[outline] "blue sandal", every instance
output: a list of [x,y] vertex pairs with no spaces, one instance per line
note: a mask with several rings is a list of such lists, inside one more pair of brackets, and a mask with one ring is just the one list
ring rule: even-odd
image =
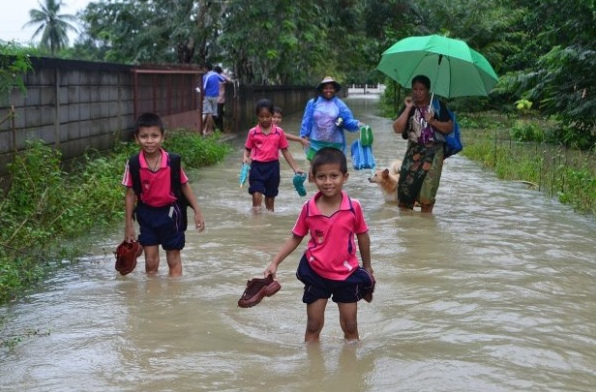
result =
[[306,173],[297,172],[294,176],[293,179],[293,184],[297,193],[301,196],[305,196],[307,193],[305,188],[304,185],[307,175]]

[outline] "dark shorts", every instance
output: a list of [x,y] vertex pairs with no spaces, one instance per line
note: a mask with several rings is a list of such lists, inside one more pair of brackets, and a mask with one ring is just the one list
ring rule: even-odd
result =
[[370,288],[373,284],[373,278],[365,269],[359,267],[345,280],[341,281],[326,279],[317,274],[310,266],[305,256],[303,256],[299,264],[296,274],[297,278],[304,283],[305,287],[304,289],[303,302],[309,305],[319,299],[327,299],[331,297],[332,301],[338,303],[353,303],[359,301],[363,295],[362,291],[366,288]]
[[182,228],[182,220],[180,208],[177,204],[163,207],[151,207],[140,202],[135,209],[136,218],[140,226],[139,243],[144,246],[149,246],[162,245],[163,250],[180,250],[184,248],[185,244],[185,234]]
[[280,176],[280,161],[264,162],[252,161],[249,176],[249,184],[250,184],[248,192],[252,194],[256,192],[261,193],[267,197],[275,197],[279,194]]

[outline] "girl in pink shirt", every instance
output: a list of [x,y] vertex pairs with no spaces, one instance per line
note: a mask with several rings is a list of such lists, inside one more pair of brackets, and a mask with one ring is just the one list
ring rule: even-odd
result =
[[275,125],[272,120],[274,111],[274,107],[271,101],[267,99],[263,99],[257,102],[256,111],[259,123],[248,132],[243,157],[243,162],[251,165],[249,175],[249,192],[252,196],[252,204],[254,212],[260,212],[263,196],[265,196],[265,206],[268,211],[274,211],[274,199],[279,194],[280,175],[279,150],[296,174],[300,171],[288,149],[289,145],[283,129]]
[[[310,239],[299,265],[296,275],[305,285],[303,300],[307,305],[307,323],[305,335],[305,342],[318,341],[324,322],[325,309],[329,298],[338,304],[339,310],[340,324],[346,340],[359,340],[357,324],[357,302],[363,298],[367,301],[371,301],[375,282],[371,265],[370,248],[370,239],[360,203],[356,200],[350,198],[343,190],[343,185],[348,179],[347,164],[345,156],[342,151],[326,146],[317,152],[312,161],[312,177],[319,191],[314,197],[305,203],[292,231],[292,235],[281,248],[264,272],[265,276],[275,276],[279,264],[296,249],[306,235],[310,233]],[[357,239],[362,263],[361,268],[356,255],[356,246],[354,235]]]

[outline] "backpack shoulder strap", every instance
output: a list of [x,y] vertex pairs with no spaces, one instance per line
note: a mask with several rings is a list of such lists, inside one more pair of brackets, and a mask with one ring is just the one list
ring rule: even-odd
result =
[[[168,153],[168,166],[170,166],[171,182],[171,188],[174,195],[178,198],[182,194],[181,187],[181,179],[180,174],[181,162],[181,158],[178,154]],[[133,184],[132,188],[137,196],[141,194],[142,190],[140,175],[140,158],[138,153],[130,158],[128,162],[129,170]]]
[[140,159],[139,154],[135,154],[135,155],[129,158],[128,164],[129,168],[129,172],[131,176],[133,190],[138,197],[141,193],[142,189],[141,185],[140,172]]
[[347,196],[350,207],[350,210],[354,216],[356,215],[355,210],[352,203],[352,199],[348,196]]
[[179,155],[172,153],[168,153],[168,164],[170,167],[171,181],[171,185],[172,193],[179,199],[182,193],[181,188],[181,178],[180,174],[181,168],[181,158]]
[[432,106],[434,111],[435,111],[437,118],[440,118],[441,108],[441,102],[436,98],[434,98],[432,102]]

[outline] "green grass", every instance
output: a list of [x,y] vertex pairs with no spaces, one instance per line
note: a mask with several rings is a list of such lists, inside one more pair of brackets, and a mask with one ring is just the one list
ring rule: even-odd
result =
[[[0,288],[0,304],[15,298],[38,282],[59,265],[55,260],[74,259],[78,256],[75,247],[68,244],[91,230],[105,230],[124,219],[124,188],[120,184],[126,159],[138,151],[139,147],[133,143],[120,143],[109,154],[90,150],[82,159],[70,164],[70,169],[66,173],[59,151],[45,145],[40,141],[34,141],[10,164],[11,186],[0,200]],[[168,132],[164,148],[182,155],[184,168],[194,168],[211,165],[223,159],[231,151],[229,146],[219,142],[219,134],[204,139],[195,133],[179,130]]]
[[471,159],[480,163],[485,167],[495,171],[498,177],[507,180],[524,181],[550,196],[555,197],[561,202],[570,205],[578,212],[584,214],[596,215],[596,168],[595,151],[583,151],[570,149],[544,142],[544,136],[552,132],[553,124],[537,119],[525,119],[521,122],[495,113],[476,113],[467,115],[461,114],[459,120],[462,131],[462,137],[465,146],[462,154]]

